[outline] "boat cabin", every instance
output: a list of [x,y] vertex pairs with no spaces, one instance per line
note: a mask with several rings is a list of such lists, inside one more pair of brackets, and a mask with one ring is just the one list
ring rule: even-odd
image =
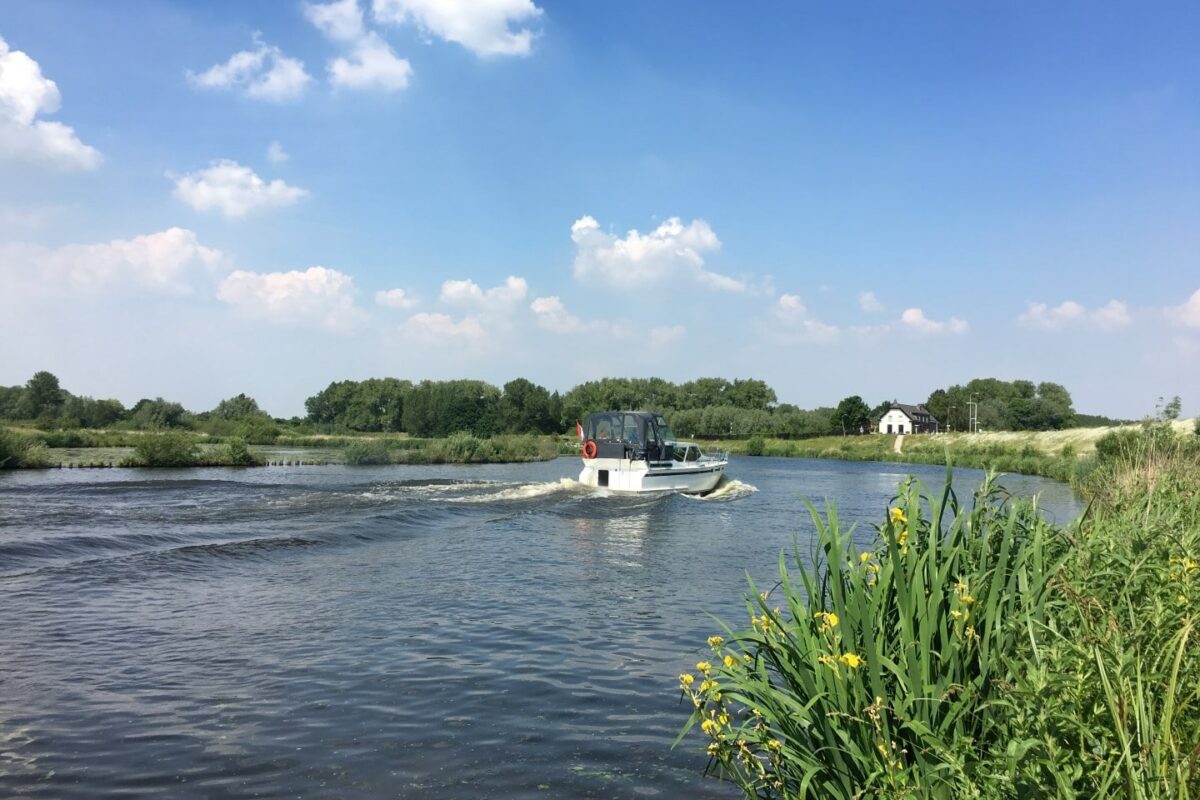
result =
[[596,457],[639,460],[654,462],[678,460],[683,451],[676,453],[676,436],[661,414],[646,412],[601,412],[589,415],[584,426],[584,439],[596,443]]

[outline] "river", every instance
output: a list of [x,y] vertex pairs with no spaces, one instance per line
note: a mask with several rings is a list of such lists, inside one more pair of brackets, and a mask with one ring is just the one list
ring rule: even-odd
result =
[[[943,467],[736,457],[727,471],[736,480],[712,498],[602,496],[574,484],[578,459],[519,465],[153,470],[50,470],[0,474],[0,797],[605,798],[730,798],[731,788],[701,776],[705,761],[699,735],[670,747],[690,708],[679,703],[676,675],[708,651],[703,640],[718,630],[708,611],[740,625],[746,573],[771,586],[780,551],[809,547],[812,528],[802,498],[836,499],[844,523],[857,522],[864,541],[907,472],[939,487]],[[1068,487],[1036,478],[1009,476],[1002,482],[1016,494],[1040,493],[1046,513],[1063,521],[1080,510]],[[964,498],[980,480],[980,472],[962,469],[955,480]]]

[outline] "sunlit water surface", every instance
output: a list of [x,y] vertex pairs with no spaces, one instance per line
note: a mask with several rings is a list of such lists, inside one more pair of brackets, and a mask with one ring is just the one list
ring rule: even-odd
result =
[[[713,498],[602,496],[572,483],[579,461],[479,467],[317,467],[246,470],[70,470],[0,474],[0,797],[350,798],[565,797],[731,797],[731,789],[701,775],[705,761],[699,736],[670,748],[690,709],[679,702],[676,675],[698,659],[715,628],[706,611],[740,623],[746,573],[771,586],[780,551],[808,551],[812,531],[802,497],[836,499],[844,523],[857,522],[865,539],[908,469],[930,485],[941,484],[942,468],[763,458],[734,460],[728,471],[735,482]],[[1068,488],[1038,478],[1008,477],[1004,484],[1017,494],[1039,493],[1049,514],[1065,520],[1079,509]],[[957,480],[965,498],[979,481],[980,472],[961,471]]]

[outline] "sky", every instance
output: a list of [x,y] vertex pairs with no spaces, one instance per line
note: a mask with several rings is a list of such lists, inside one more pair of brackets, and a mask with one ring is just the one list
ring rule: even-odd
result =
[[1200,413],[1200,47],[1200,7],[1193,3],[980,3],[832,4],[528,0],[354,0],[258,3],[167,0],[0,0],[0,385],[23,384],[36,370],[51,370],[72,393],[123,400],[162,396],[200,411],[243,391],[276,416],[303,414],[303,400],[336,379],[529,379],[558,391],[602,376],[762,378],[800,407],[834,405],[844,396],[920,403],[934,389],[978,377],[1062,382],[1081,412],[1140,418],[1163,396],[1182,395],[1185,415]]

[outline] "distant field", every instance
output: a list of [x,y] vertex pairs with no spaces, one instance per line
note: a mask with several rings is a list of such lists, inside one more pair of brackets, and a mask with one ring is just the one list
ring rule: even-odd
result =
[[[897,436],[889,434],[871,434],[859,436],[832,436],[795,440],[756,437],[705,442],[706,449],[727,449],[734,454],[931,464],[951,464],[966,467],[991,468],[1004,472],[1040,475],[1063,481],[1074,481],[1091,461],[1097,441],[1117,427],[1098,427],[1041,432],[1001,432],[904,435],[900,453],[895,451]],[[1194,421],[1189,419],[1172,423],[1177,432],[1188,434],[1194,430]]]

